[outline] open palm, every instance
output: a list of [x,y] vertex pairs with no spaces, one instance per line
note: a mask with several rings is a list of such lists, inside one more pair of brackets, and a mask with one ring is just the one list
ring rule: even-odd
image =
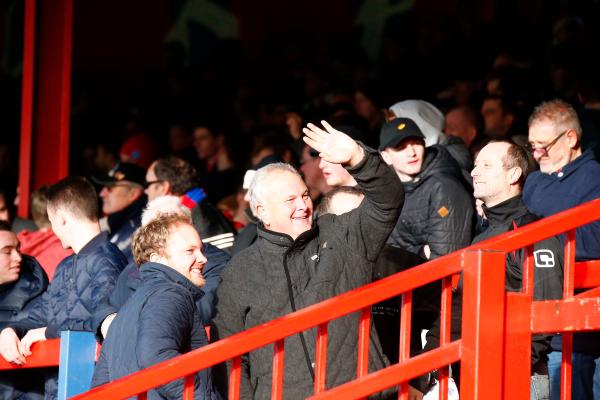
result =
[[319,152],[319,156],[326,161],[333,163],[353,165],[362,158],[362,148],[350,137],[344,133],[333,128],[330,124],[325,121],[321,122],[325,130],[311,123],[307,124],[303,131],[305,135],[303,139],[309,146]]

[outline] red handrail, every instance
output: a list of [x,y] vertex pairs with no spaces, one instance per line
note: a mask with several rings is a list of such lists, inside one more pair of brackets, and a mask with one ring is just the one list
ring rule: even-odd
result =
[[[186,354],[122,378],[78,396],[73,399],[125,398],[189,375],[227,360],[234,360],[234,371],[230,379],[230,396],[235,399],[239,394],[239,359],[241,355],[263,346],[283,341],[287,337],[316,326],[325,327],[327,322],[353,312],[367,309],[370,305],[401,294],[405,294],[404,311],[408,311],[411,290],[431,282],[445,278],[443,308],[449,311],[448,278],[468,268],[470,273],[465,275],[464,308],[471,307],[474,330],[470,332],[463,331],[463,340],[447,343],[449,315],[446,313],[442,327],[443,341],[440,348],[416,357],[406,358],[406,347],[401,345],[401,363],[371,374],[363,375],[364,370],[359,363],[359,378],[339,387],[322,391],[324,383],[322,379],[315,383],[318,398],[360,398],[397,384],[433,369],[445,366],[460,359],[466,364],[478,368],[477,362],[485,359],[484,354],[470,354],[471,350],[479,351],[480,330],[491,330],[488,318],[503,318],[505,301],[497,296],[504,291],[504,253],[526,247],[545,239],[600,219],[600,203],[599,199],[469,247],[460,251],[440,258],[285,316]],[[572,299],[574,283],[591,282],[586,278],[574,279],[574,234],[570,233],[566,242],[565,285],[566,300],[561,304],[577,301],[593,308],[595,299]],[[489,336],[489,346],[494,347],[494,373],[490,374],[493,386],[498,388],[493,397],[500,398],[502,391],[502,361],[498,355],[506,336],[503,325],[497,327],[500,331]],[[485,380],[477,376],[465,399],[471,399],[483,394]],[[506,295],[531,297],[532,279],[530,273],[525,273],[524,293]],[[526,327],[529,336],[535,323],[545,330],[549,327],[539,318]],[[600,323],[596,317],[587,327],[600,328]],[[506,302],[506,313],[518,308],[510,302]],[[587,272],[598,265],[590,263],[583,268]],[[361,324],[366,326],[367,315],[363,310]],[[363,326],[361,338],[368,337],[367,328]],[[536,301],[531,310],[541,310]],[[322,342],[326,330],[320,328]],[[570,387],[570,383],[565,379],[563,387]],[[487,276],[491,271],[495,274],[491,280]],[[498,300],[499,306],[493,307],[493,300]],[[491,293],[480,289],[489,286]],[[404,336],[408,326],[404,322]],[[569,332],[569,328],[555,330]],[[568,346],[564,351],[570,357]],[[277,355],[276,364],[282,360]],[[325,365],[323,352],[320,357]],[[491,263],[482,263],[485,258]],[[325,374],[319,368],[318,374]]]

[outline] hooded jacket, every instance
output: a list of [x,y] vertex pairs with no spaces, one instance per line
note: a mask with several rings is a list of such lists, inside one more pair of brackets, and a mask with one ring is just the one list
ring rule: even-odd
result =
[[[219,337],[224,338],[356,288],[372,281],[372,267],[397,219],[404,196],[397,177],[373,150],[365,149],[365,158],[356,166],[348,169],[365,193],[365,199],[357,209],[339,216],[328,214],[322,216],[313,224],[313,228],[303,233],[294,240],[289,235],[270,231],[259,225],[257,242],[234,256],[223,272],[223,281],[217,293],[219,301],[215,321]],[[328,326],[327,387],[336,386],[356,376],[358,326],[359,312],[329,322]],[[305,398],[313,393],[313,382],[312,378],[316,339],[315,328],[285,339],[284,396],[291,399]],[[267,346],[253,351],[242,359],[241,399],[262,399],[270,397],[273,347]],[[387,361],[383,356],[375,330],[371,328],[371,343],[369,355],[369,371],[381,369]]]
[[[140,267],[142,283],[121,309],[112,324],[103,346],[93,377],[92,386],[98,386],[209,344],[201,323],[196,303],[203,294],[202,290],[185,277],[173,269],[159,263],[147,262]],[[196,373],[194,384],[194,399],[216,400],[221,398],[214,390],[210,370],[203,370]],[[148,392],[148,399],[181,399],[183,394],[183,378],[166,384]]]
[[143,193],[140,197],[124,209],[118,212],[108,215],[106,219],[110,242],[114,243],[125,256],[128,263],[133,262],[133,256],[131,248],[132,237],[134,233],[141,225],[141,219],[142,213],[147,203],[147,197]]
[[405,194],[405,198],[400,217],[387,242],[389,244],[406,250],[424,257],[424,246],[429,245],[432,259],[445,255],[469,245],[471,241],[474,216],[474,203],[471,195],[467,190],[459,167],[456,162],[442,146],[433,146],[426,148],[421,172],[409,182],[402,182]]

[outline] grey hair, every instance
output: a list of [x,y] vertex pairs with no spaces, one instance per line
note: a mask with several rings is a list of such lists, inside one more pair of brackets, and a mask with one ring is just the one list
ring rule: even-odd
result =
[[257,170],[248,189],[250,200],[250,205],[252,213],[258,218],[260,219],[257,212],[257,208],[258,204],[261,204],[264,198],[264,192],[268,184],[268,178],[271,173],[275,171],[282,171],[291,173],[301,178],[302,179],[301,175],[294,167],[286,163],[278,162],[269,164]]
[[186,206],[182,204],[177,196],[169,195],[164,196],[159,196],[148,203],[142,214],[142,226],[146,225],[150,222],[160,217],[163,217],[175,215],[180,215],[186,217],[191,224],[191,211]]
[[568,103],[559,99],[553,99],[555,100],[546,101],[536,106],[531,115],[528,122],[529,127],[539,122],[545,121],[549,121],[559,133],[568,129],[572,129],[576,131],[578,139],[581,139],[582,134],[582,130],[578,115],[574,108]]

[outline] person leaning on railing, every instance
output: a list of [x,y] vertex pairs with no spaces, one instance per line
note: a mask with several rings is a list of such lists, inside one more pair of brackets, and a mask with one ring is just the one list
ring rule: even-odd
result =
[[[223,281],[217,293],[218,301],[215,322],[219,338],[224,338],[371,282],[372,278],[372,266],[397,220],[404,196],[398,178],[374,150],[365,147],[323,121],[324,130],[310,123],[304,130],[306,143],[319,152],[320,157],[328,162],[342,164],[354,177],[366,196],[357,209],[342,215],[326,214],[313,222],[313,207],[307,187],[296,170],[287,164],[271,164],[258,170],[249,189],[253,211],[260,220],[257,242],[235,255],[223,272]],[[355,313],[331,322],[328,326],[328,350],[327,387],[333,387],[356,377],[358,328],[359,316]],[[286,398],[295,399],[304,398],[313,394],[315,343],[314,329],[290,337],[286,340],[283,392]],[[242,359],[240,398],[270,398],[273,350],[269,347],[255,350]],[[369,371],[382,369],[387,363],[375,332],[371,330],[371,347],[369,353]]]
[[[475,166],[472,172],[475,198],[483,201],[483,209],[488,226],[485,230],[477,235],[473,241],[475,243],[494,237],[540,219],[527,209],[521,196],[522,186],[529,168],[526,151],[520,146],[508,141],[495,141],[482,148],[475,161]],[[563,271],[563,249],[557,236],[534,244],[534,292],[533,296],[535,300],[562,299]],[[534,335],[532,339],[531,368],[531,400],[547,400],[549,395],[549,386],[547,362],[547,355],[550,351],[550,335]],[[524,252],[520,250],[506,254],[506,291],[521,291],[524,260]],[[451,332],[452,340],[460,339],[462,310],[462,277],[456,292],[452,297],[452,317]],[[424,352],[439,346],[440,324],[439,318],[427,335],[427,341]],[[426,383],[427,379],[423,376],[419,385],[421,391],[426,392],[428,388]],[[459,375],[453,365],[453,378],[458,379]]]

